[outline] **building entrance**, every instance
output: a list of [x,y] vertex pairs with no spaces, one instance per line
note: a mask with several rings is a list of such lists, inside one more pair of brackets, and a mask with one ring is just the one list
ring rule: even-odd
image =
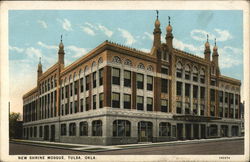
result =
[[185,129],[186,133],[186,139],[189,139],[190,141],[191,137],[191,124],[186,124],[185,127],[186,131]]
[[177,139],[179,140],[183,139],[183,124],[177,124]]
[[220,134],[221,132],[221,137],[228,137],[228,126],[224,125],[221,125],[221,130]]
[[55,141],[55,125],[51,125],[51,136],[50,141]]
[[146,122],[142,121],[138,123],[138,141],[141,142],[152,142],[153,135],[152,132],[152,128],[153,124],[150,122]]
[[45,126],[44,127],[44,140],[49,140],[49,126],[47,125]]
[[204,139],[206,138],[206,126],[203,124],[201,124],[201,138]]
[[193,131],[194,139],[199,139],[199,125],[197,124],[193,124]]

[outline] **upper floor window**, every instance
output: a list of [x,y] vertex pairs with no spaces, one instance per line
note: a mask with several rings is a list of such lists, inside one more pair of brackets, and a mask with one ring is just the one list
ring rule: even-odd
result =
[[124,61],[124,63],[125,65],[132,66],[132,64],[131,60],[127,59]]
[[210,116],[215,116],[215,107],[216,106],[212,105],[210,107]]
[[121,60],[120,57],[116,56],[114,56],[112,62],[116,63],[121,64]]
[[138,64],[137,68],[138,67],[140,69],[145,69],[145,67],[142,63]]
[[147,70],[152,72],[153,70],[153,68],[150,64],[147,68]]
[[197,82],[198,80],[198,70],[195,66],[193,69],[193,81]]
[[188,97],[190,96],[190,84],[185,84],[185,96]]
[[85,82],[86,86],[85,84],[86,91],[89,90],[90,86],[89,88],[90,80],[90,76],[88,74],[85,78],[86,84]]
[[93,88],[96,88],[96,72],[94,72],[92,76],[93,76]]
[[131,95],[127,94],[124,94],[124,108],[127,109],[131,109]]
[[177,82],[176,88],[177,96],[182,96],[182,82]]
[[93,95],[93,109],[96,109],[96,95]]
[[161,102],[161,112],[168,112],[168,101],[164,99],[162,99]]
[[210,89],[210,99],[211,101],[215,101],[215,90],[214,89]]
[[166,93],[168,93],[168,80],[166,79],[161,79],[161,92]]
[[147,76],[147,90],[152,91],[153,89],[153,77],[151,76]]
[[114,68],[112,68],[112,84],[119,85],[120,85],[120,69]]
[[179,61],[177,64],[176,71],[176,77],[181,78],[182,78],[182,65]]
[[144,82],[142,81],[144,81],[143,74],[141,74],[137,73],[136,76],[137,85],[137,89],[143,89]]
[[147,97],[147,111],[152,111],[153,109],[153,98],[149,97]]
[[205,83],[205,73],[203,69],[201,69],[200,74],[200,83]]
[[223,91],[219,91],[219,102],[223,102]]
[[190,80],[190,67],[187,65],[185,68],[185,79]]
[[80,81],[80,90],[82,93],[84,89],[83,82],[83,78],[81,78]]
[[193,86],[193,98],[198,98],[198,86],[194,85]]
[[99,108],[103,108],[103,105],[104,95],[105,94],[101,93],[99,95]]
[[210,85],[211,84],[212,86],[216,86],[216,80],[215,79],[211,79]]
[[120,94],[118,93],[114,93],[113,91],[112,96],[112,107],[115,108],[120,108]]
[[136,103],[137,101],[137,110],[143,110],[143,96],[137,96]]
[[103,68],[99,70],[99,86],[103,85]]
[[200,87],[200,98],[203,99],[205,98],[205,87]]
[[131,87],[131,72],[130,71],[126,71],[125,69],[124,74],[124,86],[127,87]]
[[161,73],[164,74],[168,75],[169,73],[168,68],[166,67],[162,67],[161,69]]
[[74,94],[76,95],[78,92],[78,81],[75,81],[74,84]]

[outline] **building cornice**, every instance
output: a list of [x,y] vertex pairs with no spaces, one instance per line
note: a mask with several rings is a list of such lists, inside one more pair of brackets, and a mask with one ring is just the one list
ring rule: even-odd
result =
[[36,87],[32,89],[23,95],[23,99],[28,97],[34,94],[35,93],[37,93],[37,87]]

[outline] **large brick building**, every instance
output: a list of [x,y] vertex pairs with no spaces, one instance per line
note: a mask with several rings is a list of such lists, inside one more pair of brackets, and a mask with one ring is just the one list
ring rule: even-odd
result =
[[240,91],[241,81],[221,75],[218,60],[219,55],[216,42],[211,53],[209,41],[205,42],[204,53],[204,58],[173,48],[173,40],[172,27],[170,23],[166,28],[166,42],[161,42],[161,35],[160,22],[157,17],[153,33],[154,37],[151,52],[148,53],[107,41],[104,42],[91,51],[68,66],[64,66],[64,46],[61,39],[58,52],[58,62],[43,73],[41,61],[38,65],[37,76],[37,86],[23,96],[23,114],[24,123],[23,138],[37,140],[45,140],[74,143],[95,144],[104,144],[102,145],[133,143],[148,141],[153,142],[186,139],[210,138],[228,136],[240,136]]

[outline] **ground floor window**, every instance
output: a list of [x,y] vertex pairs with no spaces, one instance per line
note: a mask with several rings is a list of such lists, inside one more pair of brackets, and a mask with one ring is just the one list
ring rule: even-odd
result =
[[171,124],[166,122],[161,122],[159,125],[159,136],[171,136]]
[[67,132],[66,125],[66,124],[61,124],[61,136],[66,136],[66,130]]
[[221,137],[227,137],[228,135],[228,126],[226,125],[221,125],[221,130],[220,134],[221,132]]
[[76,134],[76,124],[74,123],[70,123],[69,126],[69,136],[75,136]]
[[85,122],[80,122],[80,136],[88,136],[88,124],[85,120]]
[[238,126],[232,126],[232,130],[231,128],[232,134],[231,132],[232,136],[238,136],[239,128]]
[[41,125],[39,128],[39,137],[42,137],[43,133],[43,127]]
[[34,136],[33,135],[33,127],[30,127],[30,137]]
[[142,121],[138,123],[138,138],[139,142],[141,142],[152,141],[153,133],[153,126],[152,122],[151,122]]
[[34,137],[37,137],[37,127],[35,125],[34,130]]
[[130,136],[131,132],[131,125],[129,121],[125,120],[115,120],[113,123],[113,135],[114,137],[119,136],[119,137],[122,136],[122,137],[126,136]]
[[217,136],[218,134],[218,132],[217,125],[210,125],[208,133],[209,133],[209,136]]
[[92,135],[95,136],[102,136],[102,121],[100,120],[96,120],[92,122]]

